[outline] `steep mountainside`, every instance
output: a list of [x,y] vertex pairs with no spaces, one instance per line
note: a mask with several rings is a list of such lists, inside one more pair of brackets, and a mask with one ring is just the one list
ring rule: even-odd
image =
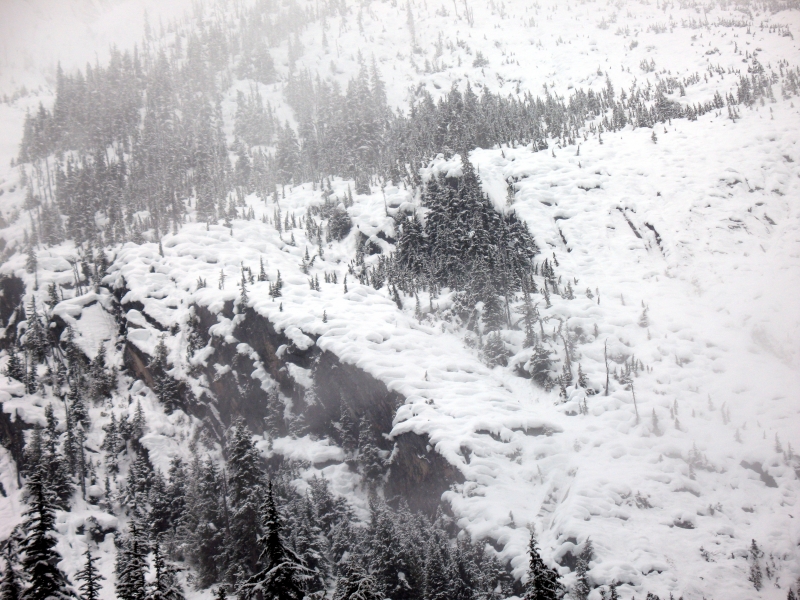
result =
[[[305,594],[342,598],[361,557],[377,598],[509,598],[527,591],[530,531],[535,530],[542,556],[574,599],[620,597],[784,598],[800,579],[800,395],[800,116],[797,3],[451,3],[427,2],[248,2],[194,7],[189,16],[151,27],[135,51],[123,48],[81,73],[61,69],[40,92],[9,95],[0,107],[1,366],[0,535],[13,553],[40,464],[61,455],[68,488],[54,514],[60,567],[74,583],[88,547],[98,556],[103,598],[125,597],[120,557],[130,557],[139,524],[147,524],[148,581],[156,579],[155,541],[162,545],[187,598],[240,593],[257,570],[251,540],[248,486],[260,503],[273,479],[287,543],[305,567]],[[260,474],[246,479],[251,458]]]

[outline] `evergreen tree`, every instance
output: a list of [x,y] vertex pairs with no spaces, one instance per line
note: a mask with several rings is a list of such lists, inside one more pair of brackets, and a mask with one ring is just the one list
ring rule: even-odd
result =
[[179,397],[179,392],[177,383],[169,373],[168,354],[168,349],[165,343],[165,336],[162,336],[157,345],[149,366],[153,377],[155,387],[154,391],[161,402],[169,414],[177,407]]
[[154,579],[150,585],[150,592],[148,600],[184,600],[184,595],[177,580],[175,567],[167,562],[162,551],[158,539],[153,547],[153,559]]
[[69,465],[59,448],[60,434],[58,430],[58,423],[51,403],[45,409],[46,426],[42,433],[41,462],[47,472],[47,484],[49,488],[55,495],[56,506],[64,510],[68,509],[70,500],[74,490],[70,475]]
[[363,557],[353,553],[346,561],[336,582],[336,586],[334,591],[333,600],[381,600],[385,597],[380,593],[376,580],[363,566]]
[[304,569],[295,553],[285,546],[281,536],[281,522],[275,502],[272,483],[268,483],[266,498],[261,508],[262,529],[264,533],[260,539],[259,571],[247,580],[241,589],[240,596],[245,600],[255,599],[260,600],[300,600],[304,597],[303,586]]
[[594,555],[593,546],[590,538],[585,544],[578,558],[576,569],[577,580],[574,591],[575,600],[586,600],[592,588],[588,576],[589,564]]
[[172,525],[171,514],[171,498],[168,492],[168,485],[160,471],[154,471],[151,477],[151,483],[147,498],[147,502],[150,508],[149,513],[149,522],[151,535],[157,536],[169,531]]
[[540,342],[534,348],[529,365],[529,371],[534,382],[546,389],[550,389],[552,386],[551,371],[552,373],[552,361],[550,351],[544,347]]
[[538,318],[538,312],[532,302],[527,284],[523,290],[523,316],[525,336],[523,347],[528,348],[535,346],[537,339],[534,326]]
[[89,369],[90,387],[90,392],[93,399],[98,400],[105,398],[109,395],[116,382],[115,372],[111,373],[106,369],[106,352],[104,344],[101,341],[97,353],[90,363]]
[[25,378],[25,368],[18,354],[18,349],[12,346],[8,352],[9,356],[5,370],[5,375],[18,381],[23,382]]
[[178,525],[181,521],[185,511],[187,499],[186,500],[188,486],[186,469],[182,460],[178,457],[174,457],[170,465],[169,478],[169,484],[167,488],[167,495],[169,502],[169,522],[175,531]]
[[750,564],[748,580],[753,584],[754,588],[758,591],[763,587],[763,576],[760,564],[760,558],[764,555],[753,538],[749,550],[748,560]]
[[228,532],[225,503],[223,495],[223,480],[215,463],[209,458],[204,461],[197,458],[191,469],[192,485],[184,512],[181,527],[184,531],[185,549],[190,562],[196,569],[198,585],[205,588],[220,580],[225,570],[224,558],[226,547],[226,536]]
[[90,425],[89,415],[83,396],[78,389],[77,385],[72,385],[67,395],[70,418],[76,423],[81,423],[87,426]]
[[370,424],[366,419],[362,419],[360,424],[359,439],[359,448],[358,461],[361,466],[363,475],[368,482],[373,483],[383,474],[384,468],[384,464],[377,447],[374,442],[374,438]]
[[85,566],[75,576],[76,580],[82,582],[79,587],[82,600],[98,600],[102,587],[100,581],[105,579],[98,571],[96,564],[97,559],[92,556],[90,548],[83,554],[86,558]]
[[5,559],[5,568],[0,585],[0,600],[20,600],[22,597],[22,582],[14,563],[16,559],[12,550],[13,541],[9,540],[4,557]]
[[128,534],[118,547],[115,570],[116,574],[115,590],[117,597],[121,600],[145,600],[147,596],[147,588],[145,578],[147,570],[147,545],[142,527],[136,523],[135,518],[129,526]]
[[506,366],[508,361],[509,353],[501,336],[499,331],[493,331],[488,335],[486,343],[483,349],[483,357],[487,365],[491,367],[500,366]]
[[36,306],[35,298],[32,298],[30,307],[27,312],[27,328],[24,336],[26,349],[28,349],[32,358],[35,362],[34,364],[43,362],[47,355],[49,348],[49,342],[47,334],[43,325],[39,317],[38,310]]
[[123,444],[122,440],[119,433],[119,428],[115,413],[112,411],[110,422],[103,426],[105,433],[102,449],[106,452],[105,460],[108,471],[113,475],[119,472],[118,461],[118,456]]
[[539,552],[538,545],[534,531],[532,529],[529,547],[530,561],[529,559],[528,579],[524,596],[524,600],[559,600],[563,595],[563,588],[558,579],[558,574],[552,569],[546,566]]
[[384,597],[397,598],[409,598],[412,591],[408,579],[400,574],[409,571],[404,558],[399,534],[390,510],[383,502],[373,498],[370,503],[371,515],[368,533],[370,541],[368,555],[371,571],[375,578],[380,590]]
[[230,472],[228,482],[231,504],[231,536],[230,563],[234,569],[243,568],[248,576],[256,571],[259,553],[258,548],[259,524],[259,499],[262,494],[260,469],[258,465],[259,457],[248,430],[243,420],[239,419],[232,430],[228,460]]
[[447,551],[446,542],[441,532],[435,530],[428,540],[425,558],[425,583],[424,596],[425,600],[451,600],[453,593],[452,585],[454,577],[451,571],[450,558]]
[[330,573],[330,568],[326,554],[328,546],[328,541],[323,534],[315,513],[313,505],[308,495],[291,501],[291,516],[287,521],[287,528],[291,533],[288,538],[294,551],[305,568],[303,580],[305,594],[312,594],[324,592]]
[[503,328],[506,323],[506,315],[501,300],[494,287],[490,283],[483,291],[482,297],[484,302],[481,316],[484,324],[484,332],[487,333],[497,331]]
[[55,523],[56,497],[51,490],[48,481],[48,473],[44,464],[40,464],[30,476],[26,484],[29,507],[24,514],[23,528],[26,533],[26,538],[22,548],[24,555],[22,565],[29,582],[22,595],[22,600],[65,600],[75,598],[76,594],[69,584],[66,576],[57,565],[62,560],[55,547],[57,542],[54,531]]

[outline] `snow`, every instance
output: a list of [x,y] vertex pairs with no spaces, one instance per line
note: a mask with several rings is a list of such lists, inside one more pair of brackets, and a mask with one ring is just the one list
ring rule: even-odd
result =
[[[787,584],[800,576],[797,472],[775,448],[775,439],[799,449],[800,413],[800,206],[800,117],[791,100],[743,110],[739,121],[708,113],[694,122],[678,120],[652,130],[630,128],[539,153],[523,147],[474,151],[469,155],[498,210],[515,210],[529,225],[545,257],[557,256],[561,276],[576,280],[574,301],[553,296],[545,331],[551,334],[559,319],[587,333],[578,359],[597,395],[573,391],[567,403],[502,368],[488,369],[449,324],[433,319],[415,320],[413,297],[400,312],[386,291],[360,285],[350,276],[346,295],[341,284],[355,250],[355,233],[392,232],[391,213],[417,205],[409,191],[392,187],[354,198],[352,236],[328,246],[306,276],[300,266],[306,247],[313,256],[316,246],[295,229],[296,247],[260,218],[272,216],[276,204],[249,197],[256,221],[235,220],[232,227],[189,223],[163,239],[163,258],[154,243],[119,247],[106,284],[125,280],[141,310],[130,310],[128,340],[150,355],[164,331],[186,322],[193,302],[217,312],[237,297],[241,265],[257,270],[261,258],[272,283],[280,269],[284,296],[273,301],[266,282],[249,285],[250,305],[303,351],[315,345],[364,370],[406,399],[394,418],[392,434],[420,433],[466,480],[444,494],[459,522],[475,539],[491,537],[521,577],[525,571],[529,527],[536,527],[547,560],[552,563],[591,537],[597,554],[589,575],[596,584],[624,582],[623,597],[651,592],[679,597],[783,598]],[[681,19],[716,19],[730,13],[714,7],[706,16],[672,6],[664,13],[647,4],[537,7],[507,1],[503,19],[499,6],[474,6],[476,27],[434,12],[446,1],[417,9],[416,39],[453,42],[438,60],[448,67],[424,73],[423,60],[433,58],[432,47],[413,54],[402,4],[372,3],[364,15],[366,35],[331,20],[340,37],[323,49],[318,24],[307,27],[300,39],[307,50],[299,65],[346,82],[357,69],[356,53],[376,57],[392,104],[405,108],[410,88],[420,83],[437,98],[456,82],[513,94],[518,89],[563,94],[575,87],[603,88],[607,72],[617,91],[655,79],[638,68],[643,59],[680,77],[717,65],[744,68],[733,48],[758,50],[761,64],[799,58],[796,41],[757,29],[749,37],[741,27],[682,28]],[[344,463],[345,453],[325,438],[260,440],[261,451],[308,463],[296,487],[315,474],[330,478],[333,490],[365,508],[357,477]],[[198,425],[181,413],[165,416],[150,392],[136,385],[125,392],[141,401],[151,427],[142,441],[159,470],[186,452],[184,437]],[[80,346],[92,357],[101,341],[115,340],[116,330],[103,298],[93,292],[61,302],[53,311],[76,327]],[[21,132],[22,115],[34,98],[0,105],[0,182],[4,216],[21,203],[23,191],[9,191],[19,175],[7,167]],[[636,408],[630,392],[614,382],[603,396],[605,343],[611,356],[636,356],[649,369],[635,379]],[[10,496],[0,499],[0,538],[17,522],[21,507],[10,457],[0,450],[0,480]],[[752,538],[776,560],[776,578],[757,594],[747,581],[746,550]],[[34,422],[43,420],[42,399],[0,381],[3,411]],[[76,249],[67,244],[40,255],[39,286],[73,281],[68,261]],[[87,514],[75,511],[65,518],[60,550],[72,575],[83,547],[75,528]],[[309,184],[286,189],[280,210],[299,216],[322,200]],[[734,84],[728,75],[687,87],[687,102],[703,101]],[[96,18],[98,31],[116,31],[105,24],[132,13],[132,2],[120,2]],[[165,337],[180,378],[186,375],[184,335]],[[459,173],[461,157],[441,158],[422,173]],[[756,16],[800,31],[798,11]],[[264,97],[289,117],[280,85],[263,86]],[[310,290],[308,277],[336,271],[339,283]],[[1,266],[32,283],[19,254]],[[101,562],[108,578],[113,566],[113,544],[105,540]],[[234,321],[221,317],[211,332],[231,338]],[[289,374],[304,388],[310,385],[308,372],[293,366]],[[665,34],[647,31],[648,24],[676,22]],[[335,196],[343,198],[352,182],[334,180]],[[516,178],[513,207],[506,204],[507,180]],[[2,231],[7,242],[21,239],[21,226]],[[471,66],[478,49],[490,62],[484,69]],[[757,465],[774,480],[775,488],[744,464]],[[420,295],[423,309],[448,302]],[[254,375],[269,389],[269,377],[259,368]],[[638,325],[645,305],[650,325]],[[92,36],[82,42],[95,50]]]

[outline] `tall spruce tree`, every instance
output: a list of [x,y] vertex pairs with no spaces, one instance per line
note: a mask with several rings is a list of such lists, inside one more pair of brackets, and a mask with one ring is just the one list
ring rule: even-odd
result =
[[558,574],[552,569],[546,566],[539,552],[535,531],[532,530],[530,539],[529,548],[530,559],[529,560],[528,579],[525,591],[524,600],[558,600],[564,595],[564,589],[558,579]]
[[21,596],[23,600],[60,600],[75,599],[76,595],[63,571],[58,567],[61,557],[55,547],[57,543],[55,535],[55,511],[57,507],[56,497],[49,485],[46,464],[40,463],[26,482],[26,491],[28,499],[28,508],[24,514],[23,528],[26,534],[22,550],[24,556],[22,565],[28,579],[28,584]]
[[18,558],[14,555],[19,551],[10,539],[4,554],[5,563],[5,567],[0,585],[0,600],[20,600],[22,597],[22,579],[17,571],[15,562]]
[[229,473],[228,484],[231,506],[230,526],[231,530],[229,556],[229,578],[241,567],[248,576],[256,572],[259,553],[258,543],[259,529],[259,498],[263,496],[262,478],[259,466],[259,457],[248,429],[243,420],[239,419],[234,425],[230,438],[228,462]]
[[376,580],[364,567],[363,562],[364,558],[353,552],[346,560],[336,581],[333,600],[381,600],[385,597],[381,594]]
[[82,569],[76,574],[75,579],[81,582],[79,587],[82,600],[98,600],[102,587],[101,581],[105,579],[99,572],[96,565],[97,559],[92,555],[91,551],[88,547],[84,555],[86,560]]
[[577,600],[586,600],[592,589],[588,575],[589,565],[594,556],[593,546],[591,539],[587,539],[577,561],[576,570],[576,576],[577,580],[573,594]]
[[56,507],[66,510],[69,506],[69,502],[74,490],[73,484],[70,475],[68,462],[59,448],[60,435],[58,422],[51,403],[45,409],[46,426],[42,433],[42,443],[41,462],[47,470],[47,483],[50,489],[55,495]]
[[150,591],[148,600],[184,600],[185,597],[176,576],[176,568],[166,560],[159,540],[156,540],[153,549],[153,562],[154,578],[150,585]]
[[281,522],[275,502],[272,481],[268,484],[266,497],[261,509],[261,515],[263,534],[260,539],[259,571],[247,580],[240,590],[240,597],[244,600],[300,600],[304,597],[303,582],[305,576],[304,569],[295,553],[284,545],[281,535]]
[[115,589],[117,597],[121,600],[147,600],[147,588],[145,579],[148,568],[147,563],[148,547],[142,526],[135,521],[139,520],[135,517],[128,527],[128,534],[121,542],[118,547],[115,569],[116,576]]
[[425,600],[452,600],[454,589],[454,580],[449,553],[447,547],[446,540],[440,531],[435,530],[427,542],[425,558],[425,581],[424,596]]

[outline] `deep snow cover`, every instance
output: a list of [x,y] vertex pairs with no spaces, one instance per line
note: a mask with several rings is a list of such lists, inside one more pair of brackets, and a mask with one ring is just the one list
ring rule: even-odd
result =
[[[589,576],[597,587],[620,581],[622,597],[656,595],[688,598],[782,598],[800,576],[800,462],[792,449],[800,449],[800,106],[777,95],[776,103],[744,108],[734,121],[725,110],[644,129],[626,128],[537,152],[526,146],[475,150],[468,155],[498,211],[514,210],[528,225],[545,258],[556,258],[563,281],[572,280],[575,299],[535,296],[548,337],[559,325],[582,330],[576,358],[596,395],[572,387],[566,400],[518,375],[514,367],[527,361],[520,330],[503,333],[515,353],[508,367],[487,367],[462,330],[436,315],[451,303],[450,295],[418,294],[424,318],[417,318],[415,298],[405,295],[401,311],[386,287],[377,290],[346,275],[360,233],[391,250],[377,232],[393,235],[393,215],[420,201],[410,190],[391,186],[354,196],[352,233],[341,242],[329,242],[305,275],[302,256],[318,251],[301,228],[279,233],[272,224],[276,199],[245,198],[254,218],[207,226],[193,219],[158,241],[117,245],[104,285],[127,284],[126,302],[140,302],[144,311],[128,310],[128,341],[151,356],[164,328],[184,326],[194,303],[218,312],[241,294],[236,285],[243,265],[257,272],[262,259],[270,281],[249,286],[250,306],[299,346],[314,344],[366,372],[406,399],[394,418],[391,436],[410,431],[421,434],[465,479],[443,495],[459,525],[475,539],[488,538],[520,578],[526,571],[529,527],[537,530],[547,563],[560,566],[566,585],[575,581],[563,557],[591,537],[596,551]],[[312,24],[301,37],[305,50],[298,62],[312,72],[346,81],[357,69],[357,54],[376,57],[392,105],[402,108],[417,85],[437,96],[466,81],[505,93],[605,86],[606,72],[618,90],[653,80],[665,69],[678,78],[705,72],[710,64],[742,69],[755,52],[761,64],[800,63],[797,41],[781,32],[800,33],[798,8],[773,12],[760,5],[680,8],[677,4],[507,2],[482,5],[414,2],[417,51],[411,47],[405,6],[373,2],[327,24],[328,46],[322,46],[320,25]],[[128,397],[141,398],[150,429],[142,442],[163,472],[201,423],[178,411],[168,416],[143,383],[122,376],[115,398],[92,409],[95,425],[86,443],[99,450],[110,411],[128,411]],[[0,104],[0,213],[11,224],[0,231],[7,248],[20,247],[27,221],[18,169],[8,166],[18,147],[25,110],[53,100],[45,79],[41,92]],[[362,513],[367,503],[358,476],[346,467],[343,451],[325,439],[285,438],[261,442],[262,451],[308,462],[303,478],[322,472]],[[78,343],[91,358],[102,341],[111,352],[118,338],[106,288],[76,297],[71,289],[53,311],[76,329]],[[75,246],[69,242],[39,251],[37,274],[26,273],[24,252],[6,251],[1,271],[24,279],[29,295],[44,299],[49,282],[71,287]],[[118,517],[79,500],[71,512],[58,514],[59,546],[69,576],[77,571],[85,543],[77,528],[90,515],[105,523]],[[11,454],[0,449],[0,538],[21,520],[22,502]],[[28,422],[43,422],[45,400],[0,377],[2,410]],[[286,188],[278,203],[283,215],[304,216],[308,208],[322,204],[321,192],[309,183]],[[755,538],[773,572],[759,593],[748,580],[747,550]],[[643,366],[632,391],[612,378],[606,395],[605,344],[612,369],[634,356]],[[731,91],[735,76],[717,75],[687,88],[685,101],[707,101],[715,90]],[[175,378],[188,378],[185,328],[166,339]],[[283,118],[291,118],[280,81],[261,90]],[[462,156],[438,157],[421,174],[459,172]],[[112,581],[114,546],[110,536],[101,546],[101,571]],[[231,137],[236,91],[252,83],[237,81],[222,108]],[[221,315],[211,334],[231,337],[234,323]],[[338,280],[311,290],[308,278],[336,272]],[[334,196],[343,201],[354,182],[334,179]],[[278,75],[287,74],[285,46],[275,51]],[[279,270],[284,284],[280,299],[267,293]],[[298,368],[290,374],[302,386],[309,376]],[[259,371],[253,374],[269,390],[271,378]],[[644,72],[639,63],[653,60],[656,72]],[[189,591],[189,597],[210,597],[210,592]],[[478,51],[488,63],[473,63]]]

